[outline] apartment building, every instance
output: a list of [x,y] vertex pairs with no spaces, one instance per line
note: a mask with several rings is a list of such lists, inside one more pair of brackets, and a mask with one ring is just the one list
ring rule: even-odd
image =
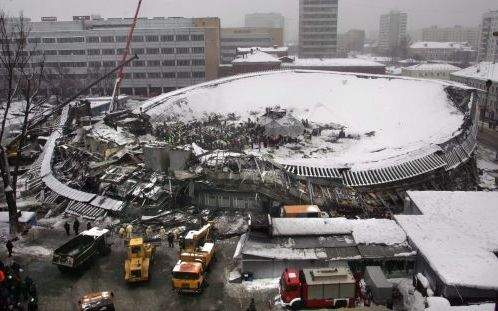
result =
[[222,63],[227,64],[234,60],[237,54],[237,48],[268,47],[279,46],[283,46],[283,28],[238,27],[236,28],[221,28],[221,59]]
[[420,41],[439,42],[467,42],[474,49],[476,49],[478,45],[479,31],[478,27],[465,27],[457,25],[453,27],[443,27],[433,26],[422,29],[422,35]]
[[420,41],[412,44],[409,49],[410,56],[416,59],[444,61],[467,63],[473,61],[476,55],[475,52],[467,42],[428,42]]
[[[125,77],[121,85],[121,94],[150,96],[218,78],[220,47],[220,18],[139,18],[131,44],[130,55],[137,54],[139,58],[123,69]],[[63,71],[68,77],[87,82],[92,81],[117,66],[121,60],[132,20],[128,18],[91,19],[86,18],[70,21],[53,21],[32,22],[28,46],[35,59],[43,54],[48,72]],[[91,90],[91,95],[109,95],[109,91],[96,87]]]
[[403,42],[406,38],[407,24],[407,14],[397,11],[392,11],[388,13],[381,15],[379,28],[378,49],[381,52],[386,53],[391,51],[399,47]]
[[262,28],[284,28],[284,22],[285,20],[283,15],[279,13],[254,13],[250,14],[245,14],[245,27]]
[[478,54],[477,59],[478,62],[484,61],[488,61],[495,62],[498,58],[498,38],[493,36],[493,32],[498,31],[498,10],[494,10],[483,14],[480,31],[479,38]]
[[338,0],[300,0],[299,5],[299,58],[331,58],[336,57],[337,47],[337,38]]

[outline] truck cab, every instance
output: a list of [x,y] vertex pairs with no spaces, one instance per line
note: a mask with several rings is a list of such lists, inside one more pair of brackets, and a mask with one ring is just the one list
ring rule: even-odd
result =
[[280,280],[279,286],[279,290],[283,303],[290,303],[297,298],[301,298],[301,283],[299,279],[300,272],[297,270],[286,269],[283,273]]
[[205,278],[203,264],[200,262],[185,262],[179,259],[172,271],[172,285],[173,289],[179,292],[188,293],[200,293],[205,283]]
[[149,278],[149,270],[153,257],[154,250],[154,246],[148,243],[144,243],[143,238],[134,238],[130,240],[128,251],[128,257],[125,262],[125,280],[128,282],[136,282],[147,281]]

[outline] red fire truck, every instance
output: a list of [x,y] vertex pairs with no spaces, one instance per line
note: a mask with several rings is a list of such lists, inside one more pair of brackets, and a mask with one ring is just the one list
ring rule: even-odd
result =
[[293,309],[304,307],[310,308],[345,307],[354,307],[357,293],[358,284],[347,266],[339,266],[326,268],[297,270],[285,269],[280,280],[280,295],[282,300],[285,304]]

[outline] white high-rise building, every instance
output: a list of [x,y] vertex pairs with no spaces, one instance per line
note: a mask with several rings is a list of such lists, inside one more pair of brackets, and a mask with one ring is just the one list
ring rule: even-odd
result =
[[407,14],[397,11],[392,11],[388,13],[381,15],[380,20],[379,34],[378,43],[378,47],[379,51],[384,52],[388,52],[400,46],[405,39],[406,41],[407,19]]
[[479,29],[476,27],[464,27],[457,25],[453,27],[441,27],[435,26],[424,28],[422,30],[422,39],[417,41],[438,42],[467,42],[472,48],[476,49],[478,45]]
[[299,58],[332,58],[336,56],[337,42],[337,27],[338,5],[338,0],[300,0],[299,21]]
[[484,14],[482,19],[479,39],[478,56],[478,62],[485,61],[496,61],[498,58],[498,38],[493,37],[493,32],[498,31],[498,10],[494,11],[491,11]]

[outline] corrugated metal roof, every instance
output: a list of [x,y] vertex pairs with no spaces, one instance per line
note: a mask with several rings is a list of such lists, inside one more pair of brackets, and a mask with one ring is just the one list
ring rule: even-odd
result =
[[396,257],[396,254],[404,254],[411,253],[412,249],[408,246],[402,245],[397,245],[389,246],[377,244],[361,244],[356,246],[357,247],[362,258],[389,258]]
[[330,168],[312,167],[308,166],[290,165],[284,165],[285,169],[290,173],[294,174],[298,176],[308,177],[323,178],[331,178],[340,179],[341,177],[339,170],[336,168]]
[[105,197],[103,196],[97,195],[90,203],[90,205],[101,208],[105,210],[116,212],[117,212],[121,211],[124,207],[124,202]]
[[72,201],[67,207],[65,211],[67,213],[73,215],[82,217],[93,220],[102,217],[106,214],[105,210],[101,209],[102,208],[92,206],[88,204],[82,202],[78,202]]
[[89,202],[95,198],[96,194],[88,193],[71,188],[66,185],[62,183],[54,177],[52,173],[51,173],[43,178],[43,182],[53,191],[62,196],[75,201],[84,202]]

